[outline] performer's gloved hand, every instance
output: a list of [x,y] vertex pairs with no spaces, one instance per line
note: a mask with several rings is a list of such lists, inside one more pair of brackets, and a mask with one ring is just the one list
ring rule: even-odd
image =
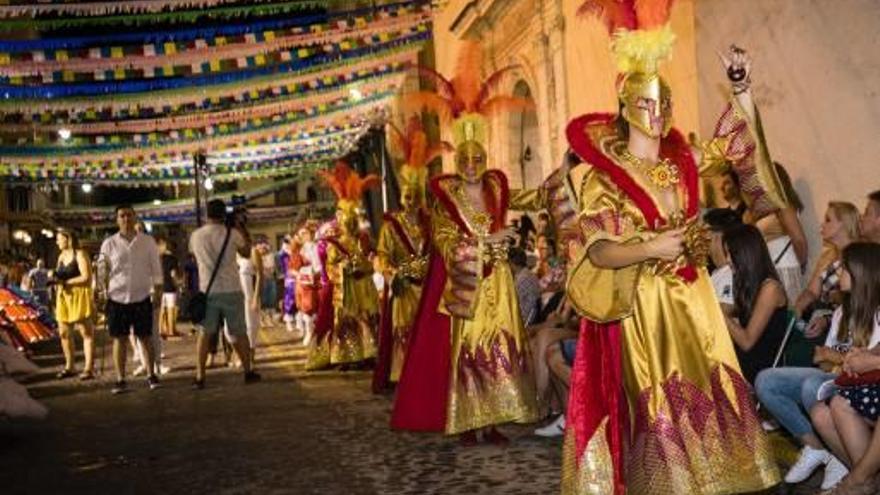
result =
[[726,54],[718,54],[725,68],[728,79],[731,83],[735,94],[739,94],[747,91],[750,87],[751,81],[750,77],[752,60],[746,51],[733,43]]

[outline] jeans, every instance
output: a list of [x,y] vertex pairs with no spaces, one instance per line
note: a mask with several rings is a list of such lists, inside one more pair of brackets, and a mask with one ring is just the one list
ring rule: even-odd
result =
[[838,375],[831,373],[827,373],[817,368],[789,367],[765,369],[758,374],[755,383],[755,390],[760,401],[782,426],[795,437],[800,438],[808,434],[814,434],[808,412],[817,401],[817,393],[821,385],[827,381],[833,379]]

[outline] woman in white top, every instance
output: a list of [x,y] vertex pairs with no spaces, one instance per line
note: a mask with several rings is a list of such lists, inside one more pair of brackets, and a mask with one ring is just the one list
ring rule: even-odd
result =
[[250,257],[246,258],[237,254],[237,260],[239,267],[239,275],[245,302],[245,317],[252,362],[255,356],[255,351],[257,344],[260,325],[261,292],[263,273],[262,256],[258,249],[255,245],[251,250]]
[[[833,494],[877,494],[874,478],[880,468],[880,439],[876,433],[872,440],[872,431],[880,415],[880,381],[866,380],[864,385],[841,387],[829,404],[819,403],[810,410],[814,425],[824,441],[837,457],[852,467],[852,472]],[[880,331],[880,244],[859,242],[848,245],[842,252],[843,269],[840,275],[840,287],[845,295],[844,303],[836,313],[832,325],[837,324],[840,333],[852,335],[853,348],[841,358],[842,372],[848,375],[857,375],[880,370],[880,350],[876,345],[876,336]]]

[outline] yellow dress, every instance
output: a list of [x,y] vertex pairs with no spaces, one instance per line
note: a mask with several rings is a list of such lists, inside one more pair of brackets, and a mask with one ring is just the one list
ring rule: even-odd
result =
[[306,369],[313,370],[332,365],[348,364],[361,362],[376,357],[376,333],[378,322],[378,295],[371,276],[373,271],[361,245],[357,240],[349,236],[342,236],[323,240],[326,251],[325,263],[327,274],[333,288],[331,296],[332,300],[333,324],[328,334],[316,337],[310,345],[309,353]]
[[[725,494],[758,491],[779,483],[779,474],[757,416],[747,383],[743,379],[725,322],[701,258],[705,255],[705,242],[698,225],[698,173],[681,136],[674,130],[660,151],[678,166],[682,181],[676,186],[682,212],[663,211],[654,186],[630,169],[619,153],[627,144],[619,137],[610,117],[585,116],[569,124],[569,142],[592,168],[584,177],[579,193],[580,221],[586,243],[580,259],[569,272],[568,295],[581,314],[601,328],[619,328],[623,387],[630,424],[623,451],[626,494]],[[686,258],[674,265],[649,261],[616,270],[598,268],[591,263],[586,250],[600,239],[626,243],[643,242],[668,227],[687,225]],[[602,425],[585,446],[577,447],[578,424],[566,430],[563,493],[614,493],[608,442]],[[570,408],[591,406],[578,402],[575,382],[579,364],[576,359]]]
[[[484,271],[478,282],[477,293],[470,318],[450,316],[451,343],[449,392],[446,408],[446,434],[454,434],[507,422],[528,423],[536,421],[538,412],[534,379],[530,367],[530,351],[520,315],[514,280],[504,252],[496,252],[485,256]],[[474,211],[465,195],[462,179],[456,176],[441,176],[432,181],[432,188],[439,200],[431,219],[433,241],[449,272],[457,251],[464,245],[476,245],[478,237],[485,236],[503,226],[508,201],[506,176],[495,170],[484,173],[484,188],[491,199],[489,213]],[[447,280],[444,302],[454,300],[451,283]],[[441,301],[441,312],[447,311]]]
[[392,345],[389,382],[398,382],[406,353],[408,335],[416,315],[422,292],[422,281],[427,267],[426,260],[425,245],[428,241],[424,228],[418,221],[411,218],[402,211],[387,214],[380,232],[377,248],[377,254],[384,272],[393,274],[390,284]]

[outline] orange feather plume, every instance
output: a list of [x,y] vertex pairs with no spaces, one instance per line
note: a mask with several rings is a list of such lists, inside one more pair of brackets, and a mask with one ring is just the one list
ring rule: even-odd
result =
[[447,151],[452,151],[452,146],[448,143],[442,141],[433,145],[429,145],[427,136],[422,126],[421,119],[417,116],[411,116],[403,132],[393,124],[389,123],[392,137],[392,152],[408,166],[416,168],[425,168],[431,161]]
[[318,174],[332,190],[339,200],[358,201],[366,190],[381,185],[381,178],[373,173],[361,178],[345,161],[339,160],[331,171],[317,171]]
[[668,22],[674,0],[587,0],[579,8],[577,12],[578,16],[594,16],[601,20],[611,34],[619,30],[648,30],[657,28]]
[[[483,59],[481,46],[475,41],[466,41],[461,44],[455,70],[455,75],[450,79],[428,68],[419,68],[419,74],[432,81],[437,88],[437,92],[423,91],[415,92],[404,95],[403,102],[408,108],[424,109],[435,112],[443,122],[449,122],[465,114],[472,113],[484,113],[487,109],[502,110],[508,109],[514,100],[522,100],[522,104],[516,108],[528,108],[527,100],[508,96],[492,97],[504,75],[518,66],[508,66],[492,73],[485,79],[481,79],[481,70]],[[503,100],[493,101],[497,98],[503,98]]]

